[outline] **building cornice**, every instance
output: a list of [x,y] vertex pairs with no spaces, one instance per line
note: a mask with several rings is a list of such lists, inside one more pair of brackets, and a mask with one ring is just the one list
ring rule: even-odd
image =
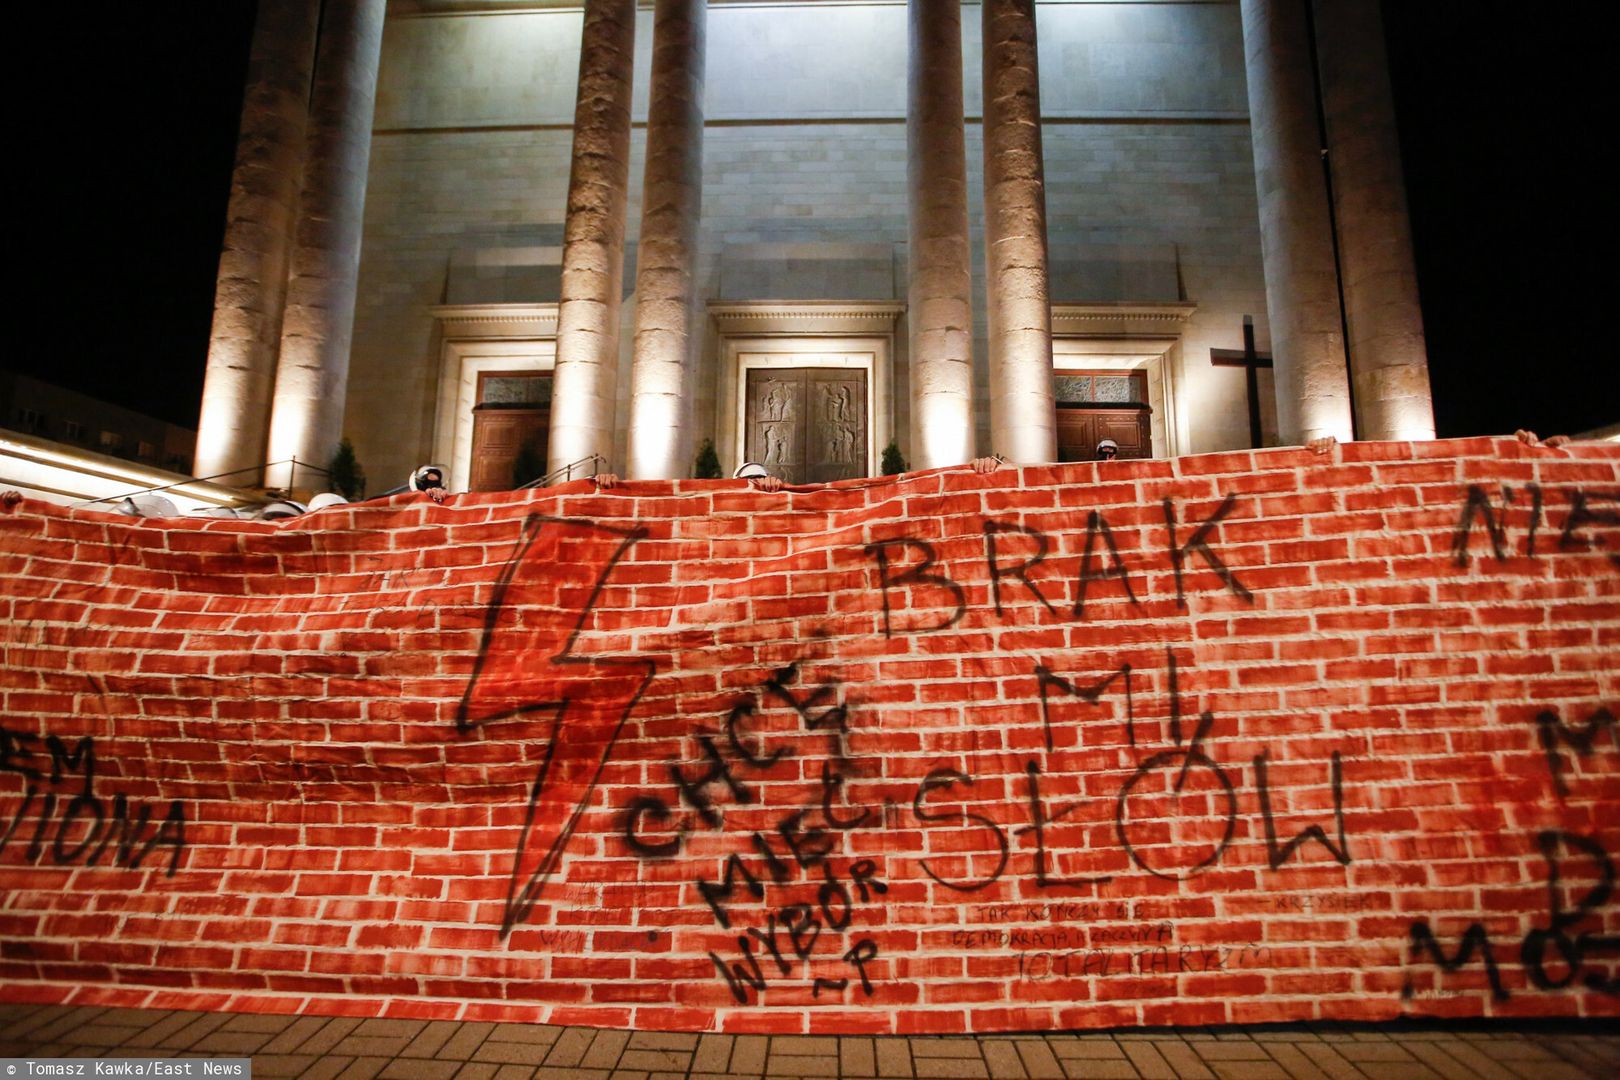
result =
[[446,338],[554,338],[557,332],[558,318],[558,304],[554,303],[437,305],[429,308],[429,312],[439,323]]
[[896,300],[876,301],[769,301],[716,301],[708,303],[707,312],[723,336],[733,336],[784,333],[805,334],[892,334],[898,318],[905,312],[905,303]]
[[1053,332],[1075,334],[1123,333],[1180,334],[1181,326],[1197,311],[1197,304],[1190,302],[1134,302],[1125,301],[1075,304],[1055,303],[1051,305]]

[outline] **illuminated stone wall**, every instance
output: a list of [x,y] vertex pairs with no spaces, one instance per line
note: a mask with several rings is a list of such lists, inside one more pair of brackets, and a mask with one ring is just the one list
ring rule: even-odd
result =
[[[578,9],[395,16],[386,27],[367,201],[347,427],[369,472],[397,484],[431,455],[443,340],[428,309],[442,303],[555,301],[565,213],[581,18]],[[1209,348],[1242,348],[1242,316],[1257,316],[1262,350],[1269,344],[1240,25],[1236,4],[1040,4],[1042,101],[1052,300],[1059,303],[1193,301],[1173,374],[1181,399],[1179,451],[1202,452],[1248,445],[1244,374],[1209,364]],[[698,300],[904,300],[906,296],[906,23],[903,3],[710,6]],[[977,4],[963,9],[968,204],[972,228],[979,448],[989,452],[989,392],[984,319],[980,18]],[[642,179],[652,11],[639,12],[625,282],[633,282]],[[695,429],[719,442],[713,338],[697,373]],[[911,452],[904,324],[896,341],[893,415],[903,451]],[[629,317],[622,324],[616,471],[625,473]],[[1261,375],[1268,431],[1273,431],[1269,370]]]
[[1596,443],[1561,452],[1483,440],[1349,445],[1324,458],[1297,449],[973,474],[960,469],[769,496],[734,482],[651,482],[427,501],[410,495],[285,521],[137,521],[24,502],[0,514],[0,996],[6,999],[784,1032],[952,1032],[1438,1015],[1616,1016],[1620,750],[1620,449]]

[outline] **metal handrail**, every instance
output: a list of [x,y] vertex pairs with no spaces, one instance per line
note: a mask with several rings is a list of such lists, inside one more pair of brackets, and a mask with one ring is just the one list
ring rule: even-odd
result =
[[590,471],[584,476],[594,476],[601,471],[601,467],[608,459],[598,454],[593,453],[588,456],[560,467],[543,477],[522,485],[515,490],[525,490],[551,486],[556,482],[574,479],[574,469],[589,463]]
[[182,487],[190,484],[210,482],[224,477],[236,475],[240,473],[260,473],[264,470],[283,464],[293,465],[293,471],[300,467],[330,476],[330,470],[299,461],[294,457],[215,474],[205,477],[194,477],[168,484],[139,489],[122,494],[74,503],[73,507],[77,508],[90,506],[104,502],[112,502],[140,495],[152,494]]
[[[158,493],[196,483],[203,483],[243,473],[257,473],[262,475],[264,471],[283,464],[291,465],[294,471],[299,467],[330,477],[331,470],[300,461],[295,457],[213,474],[206,477],[195,477],[169,484],[139,489],[116,495],[74,503],[73,507],[85,507],[107,502],[114,502],[140,495]],[[558,468],[543,477],[520,486],[517,491],[550,486],[554,483],[574,478],[575,469],[580,469],[583,476],[596,476],[608,461],[604,456],[594,453]],[[590,471],[583,471],[587,465]]]

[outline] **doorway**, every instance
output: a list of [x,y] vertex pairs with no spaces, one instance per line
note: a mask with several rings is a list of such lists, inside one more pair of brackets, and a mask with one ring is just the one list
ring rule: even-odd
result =
[[1145,371],[1061,370],[1055,373],[1054,383],[1057,406],[1058,461],[1071,462],[1096,460],[1096,446],[1106,438],[1118,444],[1118,459],[1148,458],[1153,456],[1151,423],[1152,415]]
[[801,367],[797,368],[754,368],[746,370],[745,429],[745,459],[761,463],[774,475],[794,484],[822,483],[866,475],[869,455],[867,373],[864,369]]
[[505,491],[545,475],[551,412],[552,377],[550,372],[483,372],[478,374],[477,403],[473,409],[473,429],[468,491]]
[[903,425],[905,412],[891,393],[895,325],[905,307],[899,301],[817,301],[755,300],[710,302],[707,309],[713,326],[714,388],[712,410],[696,410],[698,437],[712,433],[723,470],[728,473],[750,457],[750,436],[762,440],[762,432],[749,430],[750,373],[802,369],[824,370],[851,379],[851,417],[856,398],[864,399],[860,429],[854,433],[854,451],[859,463],[853,476],[871,476],[877,473],[880,451],[893,437],[897,415]]
[[[444,305],[430,309],[441,329],[442,340],[431,460],[449,466],[449,488],[454,491],[474,490],[472,472],[475,410],[485,404],[480,378],[485,375],[550,375],[555,365],[557,312],[556,304],[484,304],[480,305]],[[496,482],[488,465],[482,482]],[[511,487],[509,475],[501,486]]]

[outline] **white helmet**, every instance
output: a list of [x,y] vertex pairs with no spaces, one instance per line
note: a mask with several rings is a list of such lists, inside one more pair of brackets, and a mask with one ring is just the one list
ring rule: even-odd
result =
[[260,509],[259,516],[262,520],[281,520],[300,516],[308,510],[302,503],[289,499],[271,500]]
[[331,492],[324,492],[315,495],[309,502],[308,507],[311,512],[323,509],[331,506],[348,504],[348,500],[339,494]]
[[152,494],[142,494],[127,497],[115,506],[115,511],[124,515],[148,518],[175,517],[180,513],[175,504],[164,496]]

